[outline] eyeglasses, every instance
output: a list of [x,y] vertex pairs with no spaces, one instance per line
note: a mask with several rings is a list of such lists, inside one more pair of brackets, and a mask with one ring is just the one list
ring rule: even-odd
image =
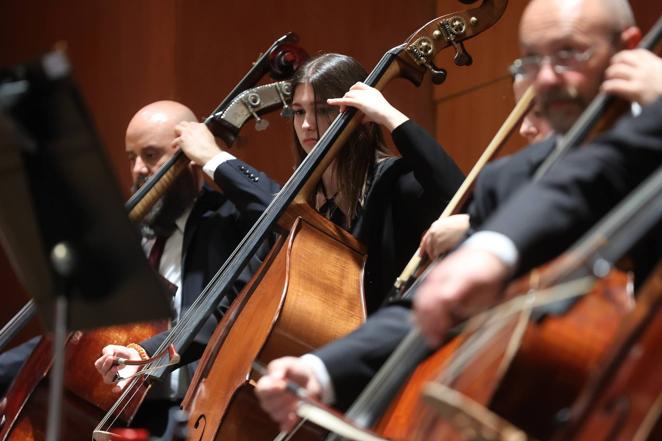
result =
[[544,62],[549,62],[551,68],[558,74],[579,69],[584,63],[590,59],[593,54],[593,47],[581,51],[573,49],[567,49],[561,50],[551,55],[532,55],[516,59],[508,69],[513,76],[534,77],[539,71]]

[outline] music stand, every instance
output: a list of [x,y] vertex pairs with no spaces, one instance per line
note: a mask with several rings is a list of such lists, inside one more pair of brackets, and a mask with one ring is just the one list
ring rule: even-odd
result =
[[82,329],[166,318],[170,313],[168,294],[145,258],[137,231],[129,222],[118,187],[103,154],[91,120],[69,73],[69,64],[63,53],[53,52],[34,62],[0,72],[0,239],[19,278],[34,298],[42,321],[48,330],[55,330],[54,343],[55,358],[52,372],[49,407],[48,440],[58,439],[64,364],[64,344],[68,329]]

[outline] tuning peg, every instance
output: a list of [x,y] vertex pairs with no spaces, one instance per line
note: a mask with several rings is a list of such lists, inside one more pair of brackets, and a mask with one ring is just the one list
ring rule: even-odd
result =
[[248,96],[243,98],[243,102],[247,109],[255,119],[255,129],[258,131],[263,131],[268,127],[269,123],[267,120],[262,119],[259,115],[255,110],[261,103],[261,99],[259,93],[250,93]]
[[457,43],[455,42],[451,42],[453,45],[456,51],[454,58],[454,63],[458,66],[469,66],[472,64],[473,60],[470,54],[466,50],[462,42]]
[[432,62],[426,64],[431,72],[431,76],[432,82],[436,85],[442,84],[445,80],[447,76],[447,73],[445,69],[436,67]]
[[255,130],[258,131],[262,131],[267,129],[269,125],[269,121],[265,119],[257,117],[255,123]]
[[280,113],[282,117],[289,117],[293,114],[287,100],[286,97],[291,100],[292,91],[292,87],[291,83],[287,81],[283,81],[278,84],[276,88],[278,95],[283,107]]

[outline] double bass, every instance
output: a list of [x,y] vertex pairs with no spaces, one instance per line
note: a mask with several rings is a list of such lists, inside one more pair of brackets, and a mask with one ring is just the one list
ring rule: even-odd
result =
[[[408,351],[403,350],[398,360],[394,363],[388,366],[395,371],[407,370],[402,368],[402,365],[408,364],[410,358],[414,356],[418,356],[422,357],[426,354],[424,350],[416,351],[417,345],[419,350],[423,343],[416,336],[412,336],[411,340],[418,340],[418,344],[410,344],[410,350]],[[589,355],[588,364],[584,364],[583,370],[580,375],[576,376],[572,382],[574,383],[574,389],[563,399],[566,406],[569,403],[568,396],[576,397],[578,390],[578,386],[584,382],[587,379],[586,366],[595,365],[596,361],[600,359],[600,351],[596,352],[590,352],[584,353],[580,351],[581,356]],[[399,418],[394,411],[390,412],[387,418],[391,418],[391,426],[394,427],[405,425],[406,426],[412,415],[418,415],[419,410],[421,409],[412,404],[418,399],[419,392],[411,393],[411,396],[414,401],[409,404],[410,407],[404,412],[404,416]],[[439,358],[436,363],[436,368],[431,369],[438,371],[444,360],[447,360],[457,348],[450,346],[443,349],[438,353]],[[360,421],[369,420],[373,421],[379,417],[367,415],[361,411],[371,407],[371,403],[361,403],[367,405],[355,413],[351,412],[347,415],[351,418],[356,418]],[[609,325],[603,328],[598,328],[601,332],[604,331],[604,335],[600,337],[600,340],[605,344],[610,341],[610,332],[612,336],[616,330],[612,324],[607,324]],[[577,140],[583,137],[588,132],[586,127],[583,123],[582,126],[574,129],[570,132],[576,135],[573,142],[578,142]],[[612,309],[612,313],[616,313],[616,317],[622,317],[624,311],[620,310],[618,305],[610,306],[610,297],[606,297],[602,300],[608,300],[608,302],[604,305]],[[376,392],[389,388],[389,382],[383,382],[374,388],[372,392]],[[399,381],[404,381],[409,373],[407,372],[401,372]],[[396,438],[400,436],[405,436],[402,431],[393,436],[393,433],[387,433],[387,436],[392,436]],[[592,106],[592,110],[600,109],[600,105],[596,106]],[[587,302],[593,302],[597,297],[593,296],[593,300],[587,300]],[[498,384],[499,380],[498,378],[494,381],[494,385]],[[373,398],[372,402],[375,402],[374,397],[368,397],[368,401]],[[546,382],[539,382],[538,384],[546,385]],[[501,372],[497,369],[494,369],[494,373]],[[598,98],[602,101],[605,97],[603,96]],[[432,361],[428,367],[435,365]],[[454,345],[459,345],[459,342],[455,341]],[[426,378],[431,378],[431,374],[428,374]],[[563,408],[563,406],[555,408],[558,410]],[[602,345],[602,350],[604,350],[606,346]],[[388,373],[388,368],[383,371]],[[495,365],[499,365],[498,359]],[[651,41],[647,37],[646,41]],[[589,112],[590,116],[594,112]],[[504,351],[500,351],[503,356]],[[377,376],[382,376],[381,372]],[[552,423],[546,421],[548,425]],[[542,418],[549,418],[549,413],[548,416]],[[584,123],[586,122],[586,118],[584,118]],[[458,419],[463,418],[461,415]],[[507,329],[503,331],[507,333]],[[466,363],[462,365],[466,367]],[[492,392],[488,391],[488,395]],[[397,390],[397,387],[393,388]],[[406,409],[407,405],[404,406]]]

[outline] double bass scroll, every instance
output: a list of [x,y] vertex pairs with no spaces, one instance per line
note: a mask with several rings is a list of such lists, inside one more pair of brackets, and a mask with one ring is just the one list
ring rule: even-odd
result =
[[[290,32],[280,38],[263,54],[259,57],[250,70],[209,116],[203,122],[215,136],[221,139],[229,146],[233,144],[241,127],[238,122],[231,122],[237,115],[228,115],[227,111],[237,97],[249,88],[253,88],[268,72],[273,79],[282,80],[288,79],[308,57],[307,53],[297,45],[299,36]],[[130,197],[126,204],[130,219],[134,221],[142,219],[153,205],[165,192],[177,176],[187,167],[189,162],[182,151],[177,151],[161,168]],[[259,122],[259,114],[257,109],[253,109],[252,113]],[[263,109],[263,104],[257,103],[252,107]],[[283,103],[290,98],[283,94]],[[262,111],[268,111],[274,107],[269,107]]]

